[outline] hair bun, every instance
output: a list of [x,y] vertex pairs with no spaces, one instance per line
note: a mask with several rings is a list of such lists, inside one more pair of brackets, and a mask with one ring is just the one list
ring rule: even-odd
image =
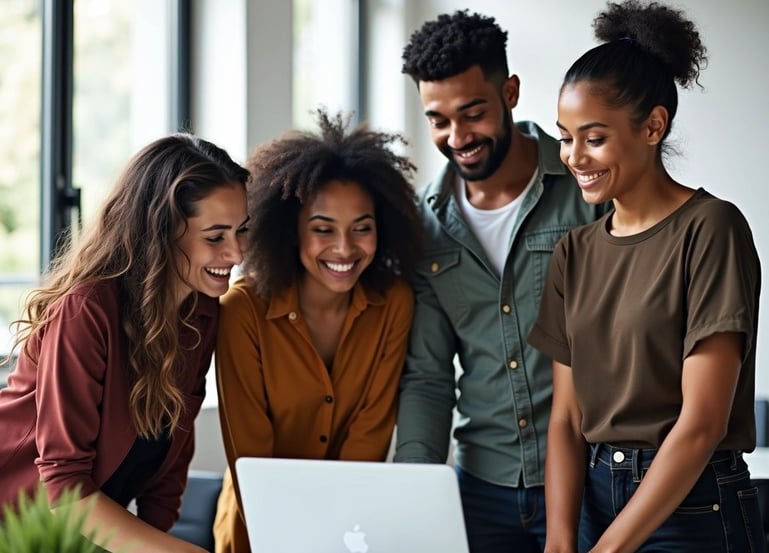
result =
[[593,20],[593,27],[596,38],[603,42],[626,40],[636,44],[641,48],[656,56],[669,67],[676,81],[683,87],[687,87],[697,80],[701,69],[705,67],[707,60],[705,47],[702,42],[693,22],[687,19],[681,11],[657,2],[642,2],[638,0],[627,0],[620,3],[612,2]]

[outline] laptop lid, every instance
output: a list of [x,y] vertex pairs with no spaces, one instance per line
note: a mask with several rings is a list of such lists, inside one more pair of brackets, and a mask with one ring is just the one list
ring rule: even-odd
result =
[[235,466],[252,553],[468,553],[468,548],[457,480],[454,470],[449,465],[258,458],[238,458]]

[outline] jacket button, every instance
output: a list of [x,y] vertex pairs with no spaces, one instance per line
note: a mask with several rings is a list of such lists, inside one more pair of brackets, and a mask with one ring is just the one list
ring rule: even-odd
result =
[[325,435],[321,435],[320,437],[320,441],[324,443],[328,441],[328,437]]
[[333,403],[333,397],[329,395],[328,395],[324,398],[326,403]]
[[511,311],[511,307],[508,305],[506,304],[502,306],[502,311],[505,313],[510,313]]
[[509,363],[509,367],[512,369],[516,369],[518,368],[518,364],[516,360],[511,360]]
[[436,272],[440,269],[440,267],[439,263],[435,262],[433,262],[430,267],[431,271],[431,272],[435,273]]
[[297,316],[296,312],[291,311],[288,315],[289,320],[294,321],[297,317]]

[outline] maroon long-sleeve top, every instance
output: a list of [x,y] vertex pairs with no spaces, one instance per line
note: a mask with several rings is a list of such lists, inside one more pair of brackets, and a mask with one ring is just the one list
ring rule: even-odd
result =
[[[22,489],[32,494],[40,481],[44,482],[51,498],[55,501],[65,489],[80,485],[81,495],[89,495],[100,489],[125,459],[137,436],[129,411],[130,375],[127,338],[120,324],[120,303],[117,282],[81,285],[60,299],[61,311],[30,344],[37,355],[37,364],[21,351],[15,369],[8,378],[8,387],[0,391],[0,503],[14,503]],[[194,450],[194,419],[200,409],[205,390],[205,378],[213,352],[219,301],[198,293],[197,305],[189,322],[200,334],[180,325],[181,355],[179,385],[184,393],[185,406],[180,425],[171,437],[171,445],[163,463],[141,489],[135,490],[138,517],[161,530],[168,530],[177,518],[189,464]]]

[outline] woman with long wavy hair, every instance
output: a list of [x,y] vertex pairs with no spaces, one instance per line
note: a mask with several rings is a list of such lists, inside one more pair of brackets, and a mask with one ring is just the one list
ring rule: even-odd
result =
[[[231,268],[241,262],[247,222],[246,189],[249,173],[217,146],[188,134],[176,134],[154,141],[134,156],[111,192],[90,232],[55,260],[42,286],[29,296],[23,318],[16,322],[18,361],[0,395],[0,425],[4,430],[0,449],[0,502],[14,507],[21,493],[32,494],[41,481],[54,506],[65,489],[77,489],[88,510],[85,530],[97,530],[95,541],[107,550],[197,552],[201,549],[165,533],[176,520],[194,446],[193,422],[201,406],[218,323],[218,297],[227,291]],[[125,508],[131,500],[136,500],[136,517]]]

